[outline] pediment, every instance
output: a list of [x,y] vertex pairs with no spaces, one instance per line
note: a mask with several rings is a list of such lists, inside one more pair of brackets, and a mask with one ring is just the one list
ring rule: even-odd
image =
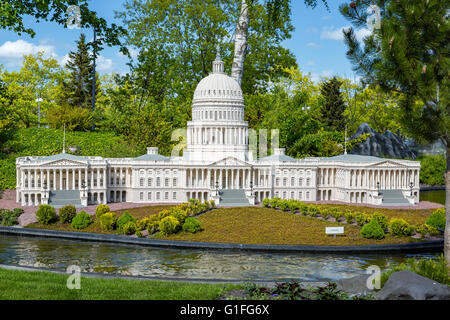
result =
[[228,157],[221,160],[211,163],[210,166],[250,166],[250,164],[244,161],[238,159],[234,157]]
[[76,161],[72,160],[62,159],[63,160],[58,160],[45,163],[41,164],[44,166],[56,166],[54,167],[61,166],[86,166],[86,163]]
[[375,167],[407,167],[404,164],[390,160],[385,160],[387,161],[380,162],[376,164],[370,166]]

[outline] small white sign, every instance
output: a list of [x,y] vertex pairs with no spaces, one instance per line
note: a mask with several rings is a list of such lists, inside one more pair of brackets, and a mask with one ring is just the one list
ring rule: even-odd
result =
[[344,227],[326,227],[326,231],[325,229],[326,234],[334,234],[332,235],[340,234],[344,234]]

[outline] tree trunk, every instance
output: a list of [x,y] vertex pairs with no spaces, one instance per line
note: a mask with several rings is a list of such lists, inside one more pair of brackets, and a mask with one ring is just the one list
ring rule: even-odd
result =
[[446,141],[446,162],[447,166],[446,167],[445,178],[446,198],[445,203],[446,219],[446,223],[444,237],[444,254],[446,258],[447,262],[450,268],[450,141]]
[[248,8],[246,0],[242,0],[241,7],[240,15],[235,31],[235,39],[234,58],[231,73],[231,77],[233,78],[241,85],[242,82],[243,72],[247,46],[248,31],[249,19]]

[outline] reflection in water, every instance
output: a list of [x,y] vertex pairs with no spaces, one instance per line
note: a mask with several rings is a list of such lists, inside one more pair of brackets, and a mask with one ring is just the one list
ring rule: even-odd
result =
[[365,273],[365,269],[371,265],[378,265],[382,270],[387,268],[394,263],[403,262],[407,257],[418,256],[434,257],[438,254],[405,255],[350,255],[287,253],[259,253],[178,249],[159,249],[140,246],[41,238],[21,237],[6,235],[0,235],[0,264],[11,264],[42,267],[63,270],[73,264],[79,265],[84,272],[100,272],[121,274],[181,278],[218,279],[261,280],[271,280],[294,279],[305,281],[320,281],[335,280]]

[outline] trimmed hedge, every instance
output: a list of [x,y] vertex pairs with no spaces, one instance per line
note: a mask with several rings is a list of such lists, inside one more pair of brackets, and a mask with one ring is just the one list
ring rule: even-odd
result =
[[76,210],[75,206],[71,205],[67,205],[59,209],[59,216],[60,220],[64,223],[71,223],[73,219],[76,215]]
[[97,219],[101,217],[100,216],[108,212],[110,212],[110,209],[108,205],[104,204],[101,204],[96,207],[95,215]]
[[44,225],[48,225],[54,222],[57,220],[56,211],[52,206],[44,204],[41,204],[36,212],[36,215],[39,222],[40,223]]
[[426,220],[426,224],[436,228],[444,230],[445,229],[446,221],[445,212],[445,208],[438,208],[440,209],[436,209],[430,217]]
[[84,211],[82,211],[76,215],[73,219],[71,225],[74,229],[83,229],[87,227],[94,222],[91,217],[91,216]]
[[370,222],[364,225],[360,232],[361,235],[365,238],[383,239],[385,236],[384,230],[383,229],[380,225],[377,220],[371,220]]

